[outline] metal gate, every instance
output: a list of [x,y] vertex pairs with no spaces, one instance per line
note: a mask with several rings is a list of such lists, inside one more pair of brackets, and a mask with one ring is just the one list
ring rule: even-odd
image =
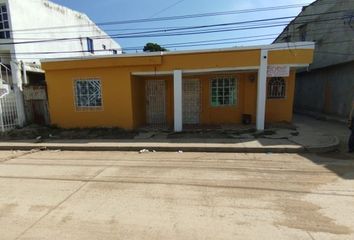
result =
[[50,123],[49,119],[49,115],[47,97],[46,87],[44,86],[25,86],[23,90],[25,110],[26,114],[26,118],[29,123],[33,123],[41,125],[45,125]]
[[155,126],[164,125],[166,124],[166,84],[165,80],[149,80],[147,81],[146,82],[146,112],[147,124]]
[[14,92],[11,92],[6,95],[2,97],[0,97],[0,131],[3,132],[16,128],[19,125],[17,112],[16,105],[16,96]]
[[200,83],[199,79],[183,79],[183,123],[186,124],[199,124],[200,120]]

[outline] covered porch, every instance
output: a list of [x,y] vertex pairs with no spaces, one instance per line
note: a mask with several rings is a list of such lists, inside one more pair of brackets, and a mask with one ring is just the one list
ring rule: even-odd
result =
[[[209,129],[222,128],[226,125],[238,127],[242,124],[255,124],[257,130],[264,130],[266,120],[275,121],[291,120],[286,111],[292,112],[292,106],[296,65],[268,66],[268,51],[262,50],[260,58],[260,66],[224,68],[188,69],[183,69],[168,71],[132,72],[132,91],[134,128],[141,128],[171,130],[177,132],[193,129]],[[287,83],[286,90],[286,99],[281,99],[277,101],[267,100],[267,79],[273,76],[285,77]],[[270,112],[266,113],[267,105]],[[275,105],[282,106],[277,108]]]

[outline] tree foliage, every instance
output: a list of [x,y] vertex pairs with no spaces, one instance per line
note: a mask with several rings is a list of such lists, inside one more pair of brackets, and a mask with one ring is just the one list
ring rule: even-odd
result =
[[152,43],[150,42],[146,44],[143,49],[144,52],[153,52],[168,51],[167,49],[163,47],[156,43]]

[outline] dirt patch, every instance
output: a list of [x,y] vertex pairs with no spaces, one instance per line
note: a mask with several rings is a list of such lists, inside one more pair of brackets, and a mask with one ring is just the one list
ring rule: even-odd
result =
[[4,204],[1,206],[0,207],[0,220],[3,216],[4,217],[11,214],[15,209],[16,208],[18,207],[18,204],[11,203],[13,204]]
[[[256,129],[252,128],[246,128],[242,129],[225,129],[203,130],[195,130],[185,131],[177,133],[172,133],[168,134],[168,138],[171,139],[191,138],[212,139],[225,139],[230,138],[230,139],[242,137],[244,135],[249,135],[253,137],[257,134]],[[263,134],[267,134],[267,130],[266,132],[265,130]]]
[[128,131],[118,128],[82,128],[68,129],[64,129],[53,127],[46,127],[34,125],[32,125],[19,129],[15,129],[0,135],[0,139],[5,140],[17,140],[38,139],[36,140],[45,139],[132,139],[138,134],[132,131]]
[[304,201],[296,199],[283,199],[279,204],[280,207],[286,218],[284,221],[276,223],[276,224],[285,226],[291,228],[299,229],[312,232],[322,232],[334,234],[348,234],[352,233],[348,227],[339,225],[336,224],[333,219],[325,216],[320,212],[321,208],[314,204]]
[[34,205],[30,207],[29,211],[40,212],[49,210],[51,208],[50,206],[42,205]]
[[191,139],[194,138],[211,139],[215,139],[219,138],[220,139],[231,138],[228,133],[223,132],[219,132],[215,131],[211,132],[205,132],[199,131],[201,132],[187,132],[175,133],[169,134],[167,138],[170,139],[180,139],[187,138]]

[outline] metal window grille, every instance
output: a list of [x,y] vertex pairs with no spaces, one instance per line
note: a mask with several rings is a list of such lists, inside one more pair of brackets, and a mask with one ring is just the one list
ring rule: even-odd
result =
[[10,31],[9,19],[8,15],[7,6],[3,4],[4,5],[0,5],[0,39],[7,39],[11,38]]
[[16,96],[14,92],[11,92],[6,95],[0,98],[0,131],[3,132],[8,131],[15,128],[19,125],[17,112],[16,103]]
[[74,84],[75,90],[75,102],[77,110],[101,110],[103,105],[102,96],[101,85],[101,81],[97,79],[89,79],[85,80],[75,80]]
[[232,77],[216,77],[218,78],[211,79],[211,104],[213,107],[224,106],[231,106],[236,104],[237,92],[237,88],[236,79]]
[[268,98],[285,98],[286,88],[286,86],[285,79],[280,77],[272,77],[268,82]]

